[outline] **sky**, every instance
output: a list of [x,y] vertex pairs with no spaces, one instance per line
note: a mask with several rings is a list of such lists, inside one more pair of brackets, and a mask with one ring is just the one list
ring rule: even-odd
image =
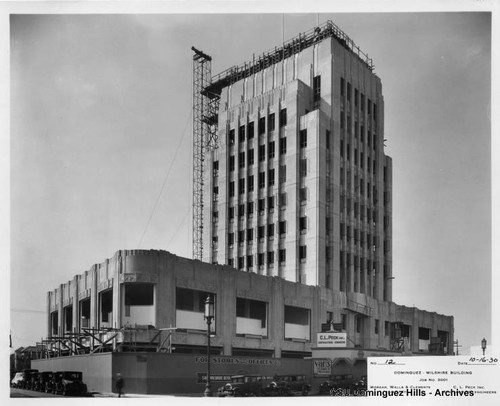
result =
[[46,336],[46,293],[124,249],[163,249],[184,257],[191,257],[192,101],[192,45],[213,57],[212,74],[242,63],[329,18],[352,38],[374,61],[376,74],[381,78],[385,103],[386,152],[393,160],[393,300],[397,303],[455,317],[455,334],[462,351],[486,338],[491,341],[491,14],[487,13],[303,13],[287,14],[63,14],[20,14],[10,16],[10,267],[10,326],[14,348],[31,345]]

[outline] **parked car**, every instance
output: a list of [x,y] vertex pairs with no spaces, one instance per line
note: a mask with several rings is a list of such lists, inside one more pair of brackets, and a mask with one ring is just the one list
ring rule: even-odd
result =
[[59,371],[54,373],[52,383],[52,393],[57,394],[62,394],[63,396],[72,395],[76,395],[85,396],[89,393],[87,391],[87,387],[83,381],[83,376],[82,372],[72,371]]
[[272,381],[270,383],[265,389],[266,395],[271,396],[288,396],[294,393],[299,393],[305,397],[311,390],[311,385],[308,383],[305,375],[285,375],[283,376],[274,376]]
[[23,380],[21,388],[26,389],[31,389],[33,375],[38,373],[39,371],[36,369],[24,369],[23,372],[24,380]]
[[52,382],[53,376],[53,372],[49,371],[38,372],[38,378],[35,382],[34,387],[33,389],[40,392],[47,392],[47,384],[48,382]]
[[366,389],[366,375],[360,379],[355,379],[350,373],[345,375],[333,375],[326,381],[320,384],[319,390],[319,394],[327,395],[331,394],[331,390],[333,389],[337,390],[341,389],[347,391],[352,395],[357,394],[356,390]]
[[23,372],[17,372],[14,377],[11,381],[11,386],[15,388],[19,388],[23,387],[24,381],[24,376]]
[[237,397],[244,396],[259,396],[264,395],[269,384],[272,379],[272,377],[256,375],[235,375],[231,377],[231,382],[226,384],[218,389],[218,396],[222,397],[231,396]]
[[36,372],[32,372],[30,373],[26,383],[26,389],[31,390],[35,390],[35,385],[37,380],[38,381],[39,372],[37,370]]

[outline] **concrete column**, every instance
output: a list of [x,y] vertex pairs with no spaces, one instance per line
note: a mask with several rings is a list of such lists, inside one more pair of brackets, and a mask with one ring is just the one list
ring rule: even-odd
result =
[[158,266],[160,271],[158,273],[158,282],[155,288],[155,296],[156,328],[176,327],[176,313],[175,309],[176,297],[175,268],[175,258],[169,254],[162,254],[158,259]]
[[72,286],[72,322],[72,330],[75,331],[79,331],[80,322],[79,317],[79,303],[78,296],[80,280],[80,276],[76,275],[73,279]]
[[269,303],[269,339],[273,342],[275,350],[275,357],[281,357],[281,342],[284,338],[284,309],[283,284],[282,279],[273,278],[271,284],[271,293]]
[[59,298],[58,305],[58,336],[62,336],[63,334],[63,322],[64,318],[63,311],[63,294],[64,284],[60,284],[59,286],[59,290],[58,294]]
[[90,328],[97,328],[98,324],[98,275],[97,271],[96,266],[92,266],[89,274],[92,276],[91,288],[90,297],[91,302],[90,303],[91,310],[90,319]]
[[225,338],[223,341],[223,355],[232,355],[232,340],[236,333],[236,289],[224,289],[224,287],[235,287],[235,272],[232,270],[227,268],[220,272],[218,276],[219,279],[217,292],[216,315],[216,328],[217,336],[221,336]]

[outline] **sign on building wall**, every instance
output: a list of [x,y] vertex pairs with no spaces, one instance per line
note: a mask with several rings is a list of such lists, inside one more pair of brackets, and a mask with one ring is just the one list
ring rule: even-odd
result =
[[313,373],[315,377],[318,376],[329,376],[331,373],[331,364],[332,364],[330,360],[326,360],[316,359],[314,360],[313,361]]
[[317,347],[347,347],[347,333],[317,333]]

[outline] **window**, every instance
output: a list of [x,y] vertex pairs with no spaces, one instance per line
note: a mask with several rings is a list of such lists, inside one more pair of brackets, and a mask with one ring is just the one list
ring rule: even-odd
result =
[[359,128],[358,123],[356,120],[355,123],[354,128],[355,136],[357,139],[359,132]]
[[243,243],[244,242],[244,238],[245,234],[244,230],[240,230],[239,232],[238,230],[238,241],[239,243]]
[[264,264],[264,253],[259,253],[257,257],[258,262],[258,266],[263,266]]
[[273,168],[274,169],[269,169],[268,174],[268,186],[273,186],[275,183],[275,169]]
[[341,77],[340,80],[340,92],[341,96],[344,96],[345,94],[345,81],[343,77]]
[[262,198],[258,200],[258,210],[259,212],[263,212],[265,209],[265,202],[264,198]]
[[229,258],[228,260],[228,264],[230,267],[234,267],[234,260],[233,258]]
[[254,175],[250,175],[247,180],[248,190],[249,192],[253,192],[254,190]]
[[238,269],[243,269],[244,267],[244,257],[238,257]]
[[348,113],[347,118],[347,129],[348,133],[351,133],[352,129],[352,124],[351,117]]
[[272,223],[267,225],[267,233],[268,237],[274,237],[274,223]]
[[356,333],[360,333],[361,331],[362,321],[361,317],[357,316],[355,317],[356,321]]
[[229,139],[228,141],[229,145],[233,145],[235,142],[235,133],[234,129],[230,129],[229,134]]
[[248,268],[252,268],[253,266],[253,256],[251,255],[247,255],[247,266]]
[[259,145],[259,154],[258,152],[259,158],[259,162],[265,161],[265,145],[263,144],[264,145]]
[[279,262],[282,263],[286,262],[286,250],[284,249],[280,249],[279,252]]
[[375,133],[373,133],[373,150],[376,150],[377,137]]
[[351,99],[351,86],[350,82],[347,82],[347,100],[350,101]]
[[281,184],[286,182],[286,165],[281,165],[279,169],[279,183]]
[[270,251],[267,253],[268,265],[270,265],[274,264],[274,251]]
[[280,110],[279,121],[279,126],[281,127],[286,126],[287,122],[287,112],[286,108],[284,108]]
[[307,129],[303,129],[305,130],[301,130],[300,133],[299,138],[300,136],[300,148],[304,148],[307,147]]
[[379,334],[379,321],[380,320],[376,319],[375,320],[374,330],[375,334]]
[[329,130],[326,130],[326,148],[329,149],[330,149],[330,138],[331,134]]
[[234,208],[232,205],[230,208],[229,206],[228,212],[228,216],[230,220],[234,218]]
[[268,153],[269,159],[271,159],[275,157],[275,142],[273,141],[269,143],[268,149]]
[[389,336],[389,323],[390,322],[386,321],[384,323],[384,332],[385,336]]
[[265,230],[264,226],[259,226],[258,228],[258,232],[257,234],[259,239],[263,239],[264,237]]
[[229,193],[230,197],[233,197],[235,193],[235,188],[234,181],[231,181],[229,184]]
[[241,169],[245,167],[245,152],[241,152],[240,151],[238,160],[239,162],[239,168]]
[[266,133],[265,132],[265,117],[261,117],[260,119],[259,117],[258,127],[258,131],[259,135]]
[[245,141],[245,126],[243,125],[239,127],[239,133],[238,131],[239,141],[240,143]]
[[303,216],[299,218],[299,231],[302,233],[306,231],[307,227],[307,217],[305,216]]
[[307,188],[304,187],[299,189],[299,200],[301,203],[305,203],[307,200]]
[[364,127],[362,124],[360,127],[360,140],[363,144],[364,140]]
[[238,215],[239,217],[243,217],[245,213],[245,204],[239,204],[238,207]]
[[261,188],[261,189],[265,187],[265,172],[259,172],[259,188]]
[[284,138],[280,138],[279,143],[279,151],[280,155],[286,154],[287,150],[287,141],[286,137],[282,137]]
[[364,111],[365,100],[365,96],[362,92],[361,95],[361,107],[360,105],[361,111]]
[[299,170],[300,176],[306,176],[307,174],[307,160],[305,159],[300,159],[299,164]]
[[252,201],[248,202],[247,203],[247,215],[249,216],[253,215],[254,211],[254,202]]
[[279,224],[279,234],[282,235],[286,234],[286,221],[280,221]]
[[248,136],[247,134],[248,139],[253,139],[254,135],[254,122],[250,122],[248,125]]
[[345,114],[342,110],[340,113],[340,128],[343,129],[345,128]]
[[276,114],[272,113],[268,116],[268,131],[274,131],[275,129],[275,115]]
[[307,246],[303,245],[299,246],[299,259],[302,261],[306,259],[307,255]]
[[269,196],[268,199],[268,210],[273,210],[274,208],[274,196]]
[[357,108],[358,105],[358,89],[355,88],[354,95],[354,103]]
[[235,167],[235,156],[233,155],[232,154],[229,158],[229,169],[231,172],[234,171]]
[[340,156],[343,157],[344,157],[344,142],[342,139],[340,142]]
[[252,166],[254,163],[254,148],[250,149],[249,148],[247,157],[248,161],[248,166]]
[[377,106],[374,102],[373,105],[373,118],[375,122],[377,119]]
[[219,161],[217,160],[215,161],[213,161],[213,175],[214,177],[218,176],[219,166]]
[[287,195],[285,191],[284,193],[280,193],[279,198],[279,206],[282,207],[286,206],[287,202]]
[[253,239],[253,228],[249,228],[248,230],[247,228],[247,239],[248,241],[252,241]]
[[321,77],[320,75],[313,77],[313,102],[319,102],[321,97]]
[[245,180],[244,178],[240,178],[238,182],[239,194],[244,194],[245,192]]
[[230,233],[228,233],[228,243],[230,246],[234,244],[234,233],[232,232]]
[[371,106],[372,104],[370,99],[368,99],[367,102],[367,112],[370,116],[371,112]]
[[367,142],[369,148],[371,145],[371,133],[369,129],[367,132]]

